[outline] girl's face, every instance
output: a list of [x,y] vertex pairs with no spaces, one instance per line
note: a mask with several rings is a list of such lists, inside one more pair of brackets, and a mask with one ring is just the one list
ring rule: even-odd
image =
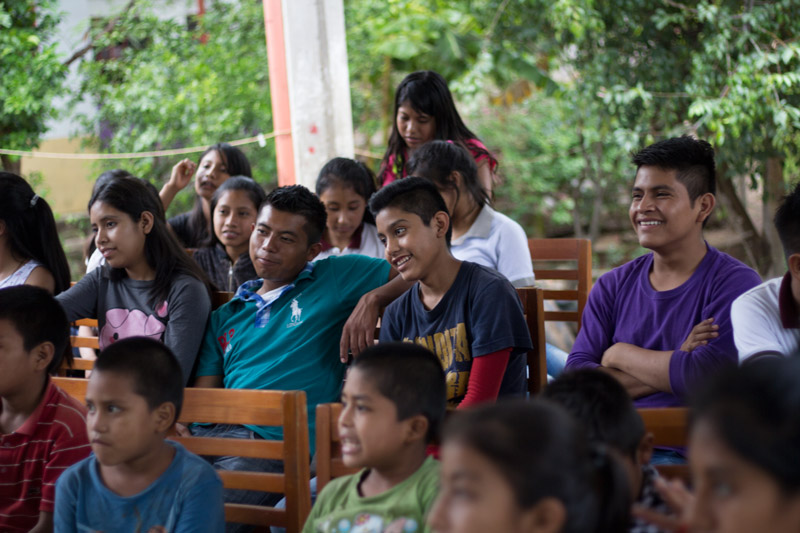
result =
[[517,532],[532,531],[529,514],[520,510],[516,504],[512,488],[494,465],[486,458],[471,448],[459,442],[446,442],[441,451],[441,486],[439,494],[428,517],[428,522],[432,529],[440,533],[474,533],[490,531]]
[[245,190],[228,190],[222,194],[217,203],[213,215],[213,225],[215,234],[224,247],[235,253],[234,260],[240,255],[248,250],[250,236],[257,218],[257,208]]
[[434,117],[417,111],[412,107],[411,102],[407,101],[402,103],[398,108],[396,118],[396,125],[399,133],[409,151],[409,155],[419,147],[428,142],[435,139],[436,129],[436,122]]
[[787,533],[800,531],[800,493],[788,495],[781,491],[775,479],[762,469],[748,462],[729,448],[719,437],[711,425],[700,419],[693,429],[690,438],[690,465],[695,491],[696,501],[690,512],[690,530],[695,531],[726,533],[765,531],[772,533]]
[[319,196],[326,209],[327,213],[327,229],[331,239],[338,242],[349,241],[362,222],[367,205],[365,198],[360,195],[352,188],[334,182]]
[[149,279],[152,269],[147,262],[145,252],[145,245],[146,239],[153,226],[153,215],[147,211],[143,212],[140,220],[136,221],[128,214],[113,207],[101,201],[96,201],[90,208],[90,219],[92,230],[95,234],[95,241],[97,248],[111,267],[116,268],[124,268],[132,279]]
[[195,181],[195,190],[198,195],[207,200],[210,200],[217,188],[230,177],[224,158],[221,153],[216,150],[212,150],[206,154],[201,159],[196,172]]

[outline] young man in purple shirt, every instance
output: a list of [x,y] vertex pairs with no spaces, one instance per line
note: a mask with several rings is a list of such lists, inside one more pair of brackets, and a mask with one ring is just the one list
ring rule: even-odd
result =
[[686,391],[724,365],[737,363],[730,316],[731,304],[739,295],[760,283],[759,275],[746,265],[708,245],[703,238],[703,228],[715,205],[715,165],[713,148],[706,142],[684,136],[658,142],[635,154],[632,161],[637,167],[629,214],[640,244],[652,251],[600,277],[591,292],[583,317],[583,324],[567,362],[566,369],[599,367],[619,380],[633,398],[637,407],[683,406]]

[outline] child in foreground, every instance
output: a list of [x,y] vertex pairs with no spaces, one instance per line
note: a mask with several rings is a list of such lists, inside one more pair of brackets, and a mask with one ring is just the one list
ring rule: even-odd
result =
[[342,444],[343,460],[346,466],[364,468],[359,473],[333,480],[321,492],[304,527],[304,533],[360,530],[409,532],[428,531],[423,522],[435,497],[438,483],[438,463],[426,455],[426,447],[435,437],[445,413],[446,400],[444,374],[437,358],[424,348],[409,343],[385,343],[367,349],[355,359],[348,374],[342,395],[343,410],[339,419],[339,433]]
[[629,515],[629,493],[623,470],[602,448],[590,446],[573,418],[559,406],[548,401],[537,399],[529,402],[516,401],[461,411],[448,420],[443,436],[441,490],[428,519],[430,526],[439,533],[506,532],[533,533],[619,533],[626,531]]
[[[649,463],[653,453],[653,434],[645,432],[645,426],[630,397],[620,383],[611,376],[599,370],[581,369],[561,375],[544,390],[543,397],[562,405],[584,429],[590,441],[608,447],[620,461],[627,473],[633,503],[639,508],[644,508],[658,512],[665,512],[670,510],[656,489],[658,473]],[[637,517],[630,525],[629,533],[656,533],[661,530]]]
[[498,396],[524,394],[526,387],[525,354],[532,344],[519,298],[510,282],[496,271],[478,264],[455,259],[449,251],[450,219],[445,202],[434,184],[423,178],[411,177],[392,183],[379,191],[370,199],[370,209],[375,215],[380,238],[385,245],[385,259],[397,269],[404,280],[417,283],[387,307],[382,319],[380,341],[406,341],[423,345],[436,354],[446,372],[448,402],[451,407],[464,408],[478,403],[496,400]]
[[87,387],[86,402],[88,409],[87,426],[93,454],[65,472],[57,483],[55,523],[58,532],[96,531],[137,532],[216,532],[224,530],[222,483],[210,465],[175,442],[164,439],[178,418],[183,400],[183,379],[178,361],[166,346],[152,339],[140,337],[121,340],[103,351],[98,358]]
[[56,481],[66,468],[86,457],[90,451],[85,428],[85,407],[56,386],[47,377],[59,368],[63,355],[71,361],[69,345],[69,326],[64,312],[46,289],[28,285],[22,285],[0,290],[0,532],[52,532]]

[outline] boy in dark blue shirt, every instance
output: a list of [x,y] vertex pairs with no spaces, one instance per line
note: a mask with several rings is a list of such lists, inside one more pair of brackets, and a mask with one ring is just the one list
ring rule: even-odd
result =
[[406,281],[416,282],[414,286],[386,308],[382,321],[379,341],[408,341],[425,346],[438,356],[446,372],[448,401],[451,406],[465,407],[494,399],[503,395],[522,395],[526,389],[525,353],[532,346],[520,301],[511,283],[496,271],[476,264],[455,259],[449,251],[450,230],[449,215],[444,201],[432,182],[419,178],[407,178],[395,182],[377,192],[370,200],[370,209],[375,216],[380,239],[385,245],[385,257]]

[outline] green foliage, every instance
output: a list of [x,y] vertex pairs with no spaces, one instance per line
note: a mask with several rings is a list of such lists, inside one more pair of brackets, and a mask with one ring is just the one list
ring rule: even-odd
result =
[[46,130],[46,121],[56,115],[52,102],[53,98],[61,94],[66,71],[57,54],[52,38],[60,17],[54,0],[0,1],[0,71],[2,78],[0,85],[0,147],[21,150],[26,150],[37,147],[41,137]]
[[[272,132],[272,122],[262,6],[257,2],[236,3],[235,7],[221,2],[210,3],[208,12],[190,27],[185,20],[159,20],[152,4],[138,1],[132,10],[123,14],[110,32],[103,33],[101,25],[94,29],[95,53],[111,50],[120,57],[110,60],[94,60],[88,57],[81,62],[82,94],[98,104],[96,112],[80,118],[80,124],[104,153],[136,152],[193,146],[202,146]],[[171,167],[184,157],[196,159],[199,154],[166,158],[151,158],[104,162],[98,170],[120,167],[156,182],[168,178]],[[242,147],[253,167],[254,178],[267,186],[277,182],[273,140],[264,149],[255,144]],[[179,212],[187,208],[193,193],[186,189],[177,198],[171,211]]]

